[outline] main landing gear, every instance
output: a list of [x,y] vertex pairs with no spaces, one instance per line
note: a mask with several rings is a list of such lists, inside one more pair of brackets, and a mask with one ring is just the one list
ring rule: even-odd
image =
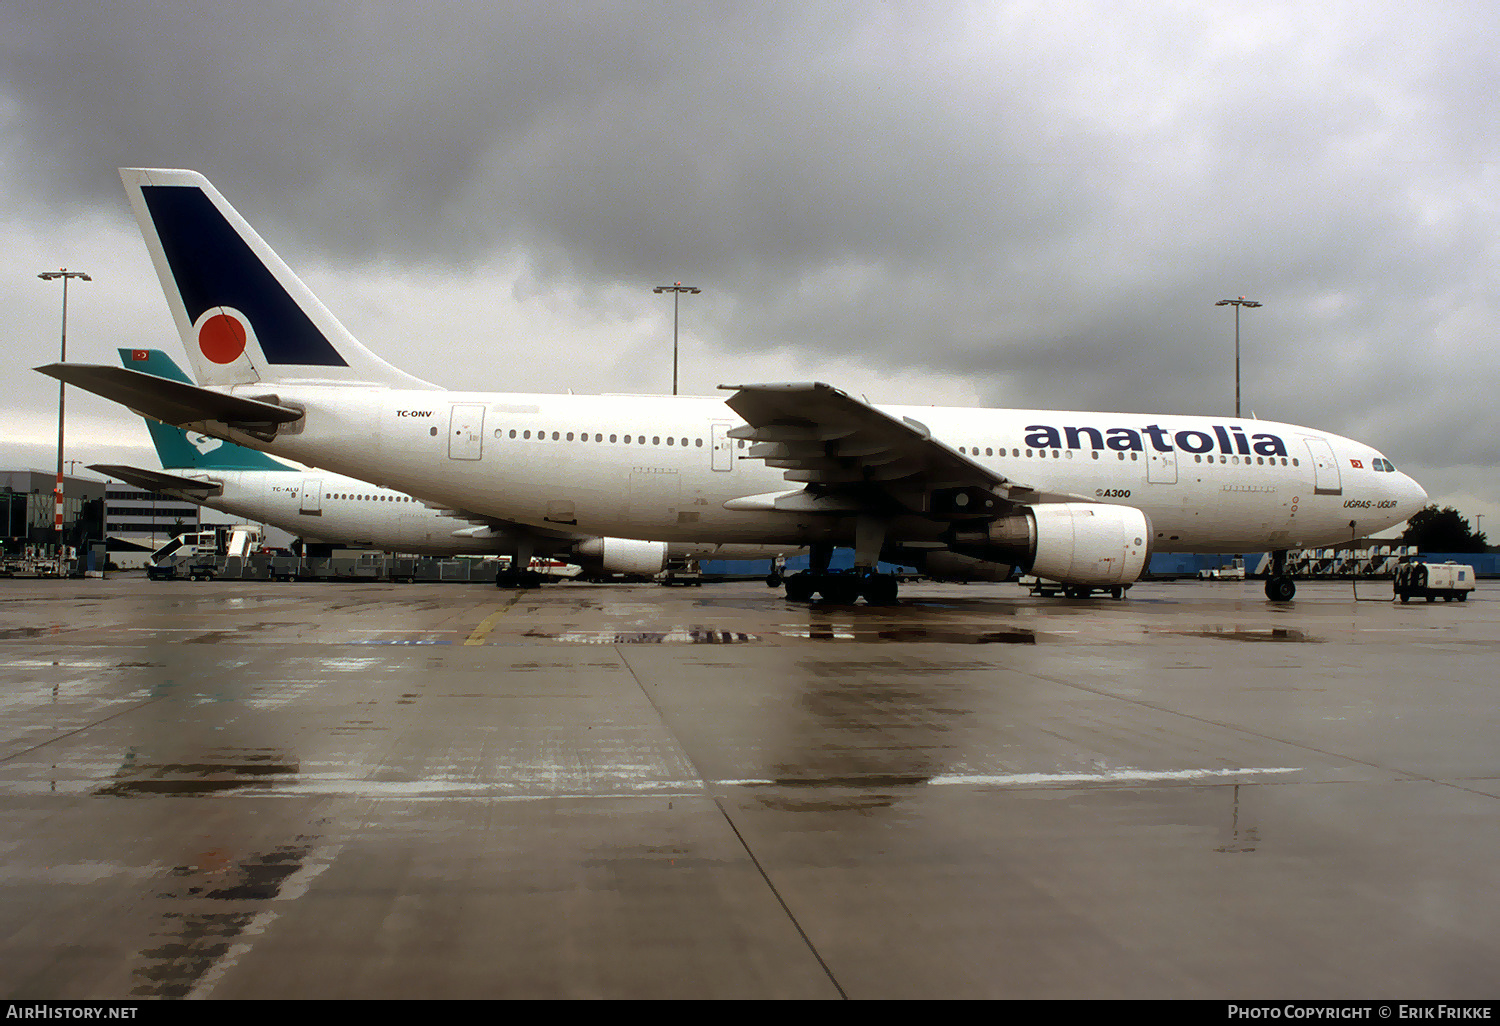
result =
[[816,594],[821,595],[826,604],[851,605],[861,596],[870,605],[891,605],[897,601],[898,581],[894,575],[877,572],[876,566],[885,540],[887,525],[882,519],[861,515],[856,524],[854,568],[844,571],[829,570],[833,547],[830,543],[816,543],[809,546],[810,564],[809,570],[786,577],[786,595],[790,601],[807,602]]
[[1272,554],[1272,566],[1265,587],[1265,592],[1269,601],[1281,603],[1291,601],[1296,591],[1295,582],[1286,572],[1287,550],[1274,550]]
[[851,605],[861,596],[870,605],[891,605],[896,603],[899,587],[895,575],[868,571],[809,571],[793,574],[785,579],[787,598],[792,601],[807,602],[816,594],[829,604]]
[[542,580],[541,575],[529,569],[534,553],[534,546],[531,540],[523,537],[516,544],[507,568],[496,574],[496,588],[511,588],[530,589],[540,587]]

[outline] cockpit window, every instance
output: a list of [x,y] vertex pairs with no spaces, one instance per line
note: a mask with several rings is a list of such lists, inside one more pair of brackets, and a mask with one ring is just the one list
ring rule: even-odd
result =
[[1390,461],[1383,458],[1377,458],[1372,461],[1372,468],[1377,471],[1382,472],[1396,472],[1396,469]]

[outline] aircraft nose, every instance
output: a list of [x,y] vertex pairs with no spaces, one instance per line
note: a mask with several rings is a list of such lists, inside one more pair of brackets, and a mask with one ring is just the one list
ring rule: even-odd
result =
[[1397,489],[1398,511],[1405,518],[1409,518],[1427,505],[1428,495],[1422,487],[1406,474],[1402,473],[1398,475]]

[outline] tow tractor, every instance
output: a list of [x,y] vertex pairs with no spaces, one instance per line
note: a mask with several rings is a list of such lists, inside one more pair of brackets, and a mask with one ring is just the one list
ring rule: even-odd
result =
[[1075,599],[1091,598],[1095,593],[1106,594],[1115,599],[1123,599],[1125,593],[1132,585],[1111,586],[1066,584],[1028,574],[1019,578],[1017,583],[1029,588],[1032,595],[1051,597],[1061,595]]

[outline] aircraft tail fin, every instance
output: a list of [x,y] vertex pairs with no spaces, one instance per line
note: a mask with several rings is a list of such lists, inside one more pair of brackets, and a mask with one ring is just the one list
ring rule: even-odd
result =
[[195,171],[162,169],[120,169],[122,179],[197,379],[207,387],[298,381],[376,385],[404,388],[435,388],[389,364],[361,345],[208,181]]
[[[292,467],[260,452],[150,418],[144,417],[163,469],[296,471]],[[117,350],[125,367],[170,380],[193,384],[186,375],[165,352],[158,350],[121,349]]]

